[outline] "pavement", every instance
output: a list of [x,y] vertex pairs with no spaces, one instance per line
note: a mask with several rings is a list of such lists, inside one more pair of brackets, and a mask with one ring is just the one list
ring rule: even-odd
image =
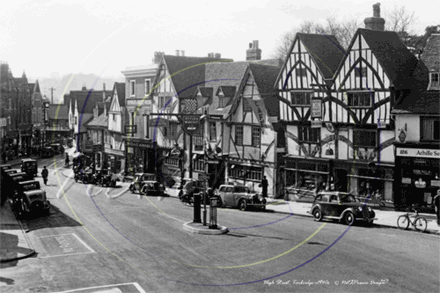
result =
[[[10,207],[9,202],[0,208],[0,262],[4,262],[16,260],[31,256],[35,253],[31,243],[26,235],[27,228],[16,218]],[[312,204],[268,198],[267,203],[266,210],[278,213],[289,214],[313,218],[309,212]],[[375,220],[374,225],[388,227],[397,229],[397,219],[404,212],[386,211],[375,209],[376,216],[377,220]],[[188,222],[183,225],[184,230],[194,233],[213,235],[223,234],[228,232],[227,228],[219,225],[217,229],[212,229],[199,223]],[[427,219],[428,225],[426,233],[440,235],[440,228],[437,224],[435,214],[430,214],[420,213],[419,215]],[[73,173],[71,168],[63,168],[62,172],[63,176],[73,178]],[[166,193],[172,197],[177,197],[178,190],[167,188]],[[14,160],[9,163],[14,166],[21,164],[18,158],[16,163]],[[118,182],[119,185],[123,185],[128,187],[129,183]],[[407,230],[417,232],[411,225]]]

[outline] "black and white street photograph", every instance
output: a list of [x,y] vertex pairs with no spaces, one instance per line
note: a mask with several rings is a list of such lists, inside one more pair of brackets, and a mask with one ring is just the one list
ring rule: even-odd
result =
[[19,0],[2,2],[0,13],[0,197],[0,293],[288,292],[440,292],[440,61],[440,2],[436,0],[308,1],[267,0],[241,1],[188,1]]

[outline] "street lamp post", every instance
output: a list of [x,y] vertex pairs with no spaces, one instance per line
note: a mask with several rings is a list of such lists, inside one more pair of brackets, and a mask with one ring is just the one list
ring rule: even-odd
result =
[[[206,110],[205,113],[200,117],[200,121],[202,121],[203,125],[203,142],[204,160],[204,164],[205,174],[208,174],[209,170],[208,169],[207,146],[207,141],[208,143],[207,136],[208,138],[207,134],[208,130],[207,127],[209,115]],[[207,224],[206,220],[207,220],[206,198],[205,194],[207,193],[208,186],[208,182],[206,178],[204,181],[203,205],[204,203],[203,218],[203,225],[206,226]]]

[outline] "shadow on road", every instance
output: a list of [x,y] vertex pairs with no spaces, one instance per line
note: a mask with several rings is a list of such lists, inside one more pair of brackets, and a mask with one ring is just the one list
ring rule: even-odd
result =
[[68,227],[72,227],[81,226],[81,224],[75,220],[63,213],[56,207],[52,205],[50,209],[50,215],[37,217],[29,217],[24,220],[29,230],[32,231],[45,228]]

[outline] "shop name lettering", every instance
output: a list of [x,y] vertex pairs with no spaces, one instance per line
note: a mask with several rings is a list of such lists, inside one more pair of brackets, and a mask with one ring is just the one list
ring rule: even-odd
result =
[[[428,150],[424,150],[422,151],[418,151],[414,154],[417,156],[423,156],[436,157],[440,157],[440,151],[435,151],[437,150],[432,151]],[[407,155],[409,154],[408,150],[400,150],[399,154],[400,153],[402,155]]]

